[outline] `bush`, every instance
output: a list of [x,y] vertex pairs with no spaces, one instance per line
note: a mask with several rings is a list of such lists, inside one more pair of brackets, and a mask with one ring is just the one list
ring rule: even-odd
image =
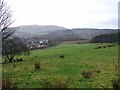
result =
[[60,58],[64,58],[64,56],[62,55],[60,55]]
[[40,70],[41,65],[40,64],[39,62],[35,62],[34,66],[36,70]]
[[103,48],[106,48],[108,46],[103,46]]
[[38,58],[38,56],[34,56],[34,58]]
[[86,70],[85,72],[84,70],[82,76],[85,78],[91,78],[92,76],[92,71],[90,70]]

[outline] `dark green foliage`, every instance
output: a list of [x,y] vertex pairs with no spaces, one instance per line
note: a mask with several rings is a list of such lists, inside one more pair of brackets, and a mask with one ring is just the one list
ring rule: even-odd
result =
[[96,49],[107,48],[109,48],[115,46],[114,44],[108,44],[108,45],[97,46],[97,47],[93,49]]
[[99,46],[94,49],[101,49],[103,47]]
[[60,55],[60,58],[64,58],[64,55]]
[[92,38],[91,42],[102,43],[111,43],[116,42],[120,43],[120,39],[119,41],[120,36],[120,32],[118,33],[108,34],[104,34],[96,36],[93,38]]

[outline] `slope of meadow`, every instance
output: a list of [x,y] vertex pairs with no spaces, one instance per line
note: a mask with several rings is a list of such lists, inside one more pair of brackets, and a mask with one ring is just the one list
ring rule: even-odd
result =
[[[60,44],[56,46],[50,48],[39,50],[33,50],[31,51],[31,55],[27,56],[18,56],[23,58],[25,60],[22,62],[16,62],[3,64],[3,79],[10,76],[11,82],[19,88],[39,88],[44,87],[48,88],[51,87],[55,87],[80,88],[94,88],[92,87],[100,88],[107,87],[112,88],[112,80],[116,79],[117,77],[117,69],[118,51],[118,47],[117,45],[109,48],[110,47],[105,48],[95,49],[97,47],[103,45],[108,45],[106,44],[91,44],[87,43],[89,44]],[[34,66],[35,62],[40,64],[40,69],[36,70]],[[88,74],[86,77],[84,76]]]

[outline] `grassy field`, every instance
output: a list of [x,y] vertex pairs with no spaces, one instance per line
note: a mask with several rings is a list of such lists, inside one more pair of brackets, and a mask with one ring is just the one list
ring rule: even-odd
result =
[[[108,88],[112,88],[112,80],[113,80],[117,78],[117,68],[118,62],[117,64],[118,58],[118,47],[117,45],[109,48],[94,49],[97,47],[103,45],[107,45],[105,44],[92,44],[86,43],[88,44],[60,44],[56,46],[50,48],[39,50],[33,50],[31,51],[31,55],[27,56],[18,56],[23,58],[25,60],[22,62],[16,62],[3,64],[3,68],[2,70],[3,74],[3,79],[9,77],[13,84],[17,86],[19,88],[42,88],[47,87],[47,88],[51,87],[55,87],[80,88],[92,88],[96,87],[97,88],[101,88],[105,87]],[[35,63],[40,63],[40,69],[36,70],[34,66]]]

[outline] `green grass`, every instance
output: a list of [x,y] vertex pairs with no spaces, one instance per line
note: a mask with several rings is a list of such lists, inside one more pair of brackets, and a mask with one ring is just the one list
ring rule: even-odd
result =
[[[43,83],[46,81],[44,80],[48,81],[53,84],[58,83],[60,81],[67,81],[67,87],[70,88],[94,88],[92,87],[101,88],[105,87],[108,88],[112,88],[112,84],[111,80],[117,78],[117,72],[115,69],[118,59],[118,46],[115,46],[110,48],[94,49],[96,47],[102,44],[61,44],[50,48],[39,50],[32,50],[30,55],[26,57],[24,56],[18,56],[24,58],[24,61],[22,62],[17,62],[5,64],[3,64],[2,75],[3,73],[3,79],[7,77],[10,77],[12,82],[13,83],[19,88],[39,88],[43,87]],[[86,70],[91,70],[92,72],[92,77],[90,78],[84,78],[82,75],[83,71],[85,71]],[[36,71],[34,67],[35,62],[40,62],[41,68],[41,69]],[[59,56],[63,54],[64,58],[60,58]],[[113,60],[116,63],[114,64],[113,65]],[[58,79],[58,81],[57,82],[54,80]],[[100,71],[100,73],[97,73],[97,71]],[[15,67],[13,67],[14,65],[12,64],[15,64]]]

